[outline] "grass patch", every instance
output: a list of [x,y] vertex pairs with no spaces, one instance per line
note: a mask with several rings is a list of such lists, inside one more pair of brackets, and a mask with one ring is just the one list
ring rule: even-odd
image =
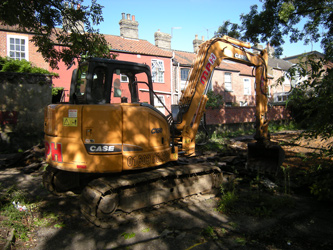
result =
[[221,196],[219,204],[217,209],[218,211],[228,215],[235,215],[240,214],[252,216],[257,217],[270,217],[275,215],[275,213],[282,209],[290,207],[291,209],[294,205],[294,200],[289,196],[285,194],[281,194],[275,193],[277,191],[268,190],[263,186],[263,182],[258,176],[252,180],[250,179],[242,179],[238,178],[232,182],[231,187],[227,188],[224,186],[221,187]]
[[130,239],[136,236],[137,235],[133,232],[129,233],[125,232],[120,235],[125,239]]
[[43,217],[39,210],[39,205],[42,200],[33,200],[29,198],[27,193],[13,186],[6,189],[0,186],[0,215],[5,218],[0,224],[1,227],[15,230],[15,236],[19,241],[26,242],[31,238],[33,233],[37,228],[42,227],[46,227],[51,225],[57,221],[59,227],[63,227],[64,225],[58,222],[58,217],[51,214],[43,214]]

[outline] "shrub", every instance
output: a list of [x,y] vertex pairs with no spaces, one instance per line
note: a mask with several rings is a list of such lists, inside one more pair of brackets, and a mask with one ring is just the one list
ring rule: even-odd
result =
[[215,91],[208,91],[207,93],[207,97],[210,99],[207,102],[206,106],[207,108],[218,109],[222,107],[224,103],[223,100],[223,96],[219,94],[214,92]]
[[33,66],[32,66],[31,62],[29,62],[25,60],[16,60],[6,57],[7,58],[0,57],[0,71],[3,72],[7,72],[26,73],[45,74],[55,76],[53,77],[58,77],[59,75],[55,73],[49,71],[45,69]]

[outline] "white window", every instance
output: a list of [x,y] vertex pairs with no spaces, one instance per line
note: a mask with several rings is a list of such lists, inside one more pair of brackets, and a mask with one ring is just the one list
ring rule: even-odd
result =
[[164,83],[164,70],[165,72],[164,66],[164,62],[163,60],[159,60],[153,59],[152,62],[152,78],[153,82]]
[[181,73],[181,79],[180,84],[181,90],[185,89],[185,87],[188,76],[190,69],[186,68],[182,68],[180,69]]
[[158,97],[159,99],[156,98],[156,96],[154,96],[154,104],[155,108],[156,108],[161,112],[164,114],[165,113],[165,109],[163,105],[164,103],[165,105],[165,102],[164,95],[158,95]]
[[186,81],[188,77],[189,71],[191,69],[185,68],[181,68],[181,81]]
[[120,74],[120,81],[123,82],[129,82],[129,80],[127,76],[123,74]]
[[251,82],[249,78],[245,78],[243,79],[244,87],[244,95],[251,95]]
[[232,91],[232,86],[231,77],[231,73],[226,73],[224,74],[225,86],[225,91]]
[[248,106],[248,102],[246,101],[240,101],[240,106]]
[[286,100],[287,100],[290,93],[288,92],[282,92],[278,93],[275,93],[274,96],[274,101],[277,102],[286,102]]
[[28,37],[20,36],[16,36],[8,35],[7,38],[7,54],[9,58],[21,60],[23,59],[28,60]]

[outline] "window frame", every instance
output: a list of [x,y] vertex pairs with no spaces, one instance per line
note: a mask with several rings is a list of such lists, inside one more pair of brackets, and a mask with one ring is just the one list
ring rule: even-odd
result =
[[[232,86],[232,74],[228,72],[225,72],[224,75],[224,87],[226,92],[231,92],[233,91]],[[230,82],[227,82],[226,80],[226,76],[230,76]],[[230,84],[230,88],[227,88],[227,83]]]
[[[158,83],[165,83],[164,75],[165,71],[164,62],[163,60],[156,59],[152,59],[151,62],[151,68],[152,78],[153,82]],[[157,64],[157,68],[156,66]]]
[[243,79],[244,95],[249,96],[253,95],[252,94],[251,81],[251,79],[249,78],[243,78]]
[[120,74],[120,82],[123,83],[124,82],[125,83],[129,83],[129,77],[128,79],[127,75],[123,74]]
[[[7,55],[8,57],[14,59],[23,60],[29,61],[29,40],[27,36],[14,35],[8,34],[7,37]],[[12,50],[11,50],[10,46],[11,46],[10,40],[13,39],[14,39],[14,42],[17,39],[23,40],[25,41],[24,45],[25,47],[24,51],[21,51],[20,49],[19,53],[25,53],[25,57],[23,59],[20,55],[20,58],[15,57],[17,56],[11,57],[9,52],[14,51],[14,54],[18,53],[16,49]],[[15,42],[14,45],[15,46],[16,46]]]
[[165,113],[165,109],[163,105],[163,104],[166,105],[165,102],[165,95],[163,95],[157,94],[158,98],[163,102],[160,104],[158,103],[160,103],[156,96],[154,96],[154,107],[164,114]]

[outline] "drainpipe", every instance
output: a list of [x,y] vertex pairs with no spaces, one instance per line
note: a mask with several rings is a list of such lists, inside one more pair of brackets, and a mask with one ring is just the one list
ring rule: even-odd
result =
[[170,69],[171,85],[171,105],[175,104],[174,103],[174,99],[173,84],[173,64],[174,54],[174,50],[172,53],[172,57],[170,63]]
[[180,98],[182,91],[181,93],[180,82],[179,78],[180,74],[180,63],[178,63],[177,68],[177,74],[176,78],[177,86],[177,94],[178,92],[177,96],[178,102]]

